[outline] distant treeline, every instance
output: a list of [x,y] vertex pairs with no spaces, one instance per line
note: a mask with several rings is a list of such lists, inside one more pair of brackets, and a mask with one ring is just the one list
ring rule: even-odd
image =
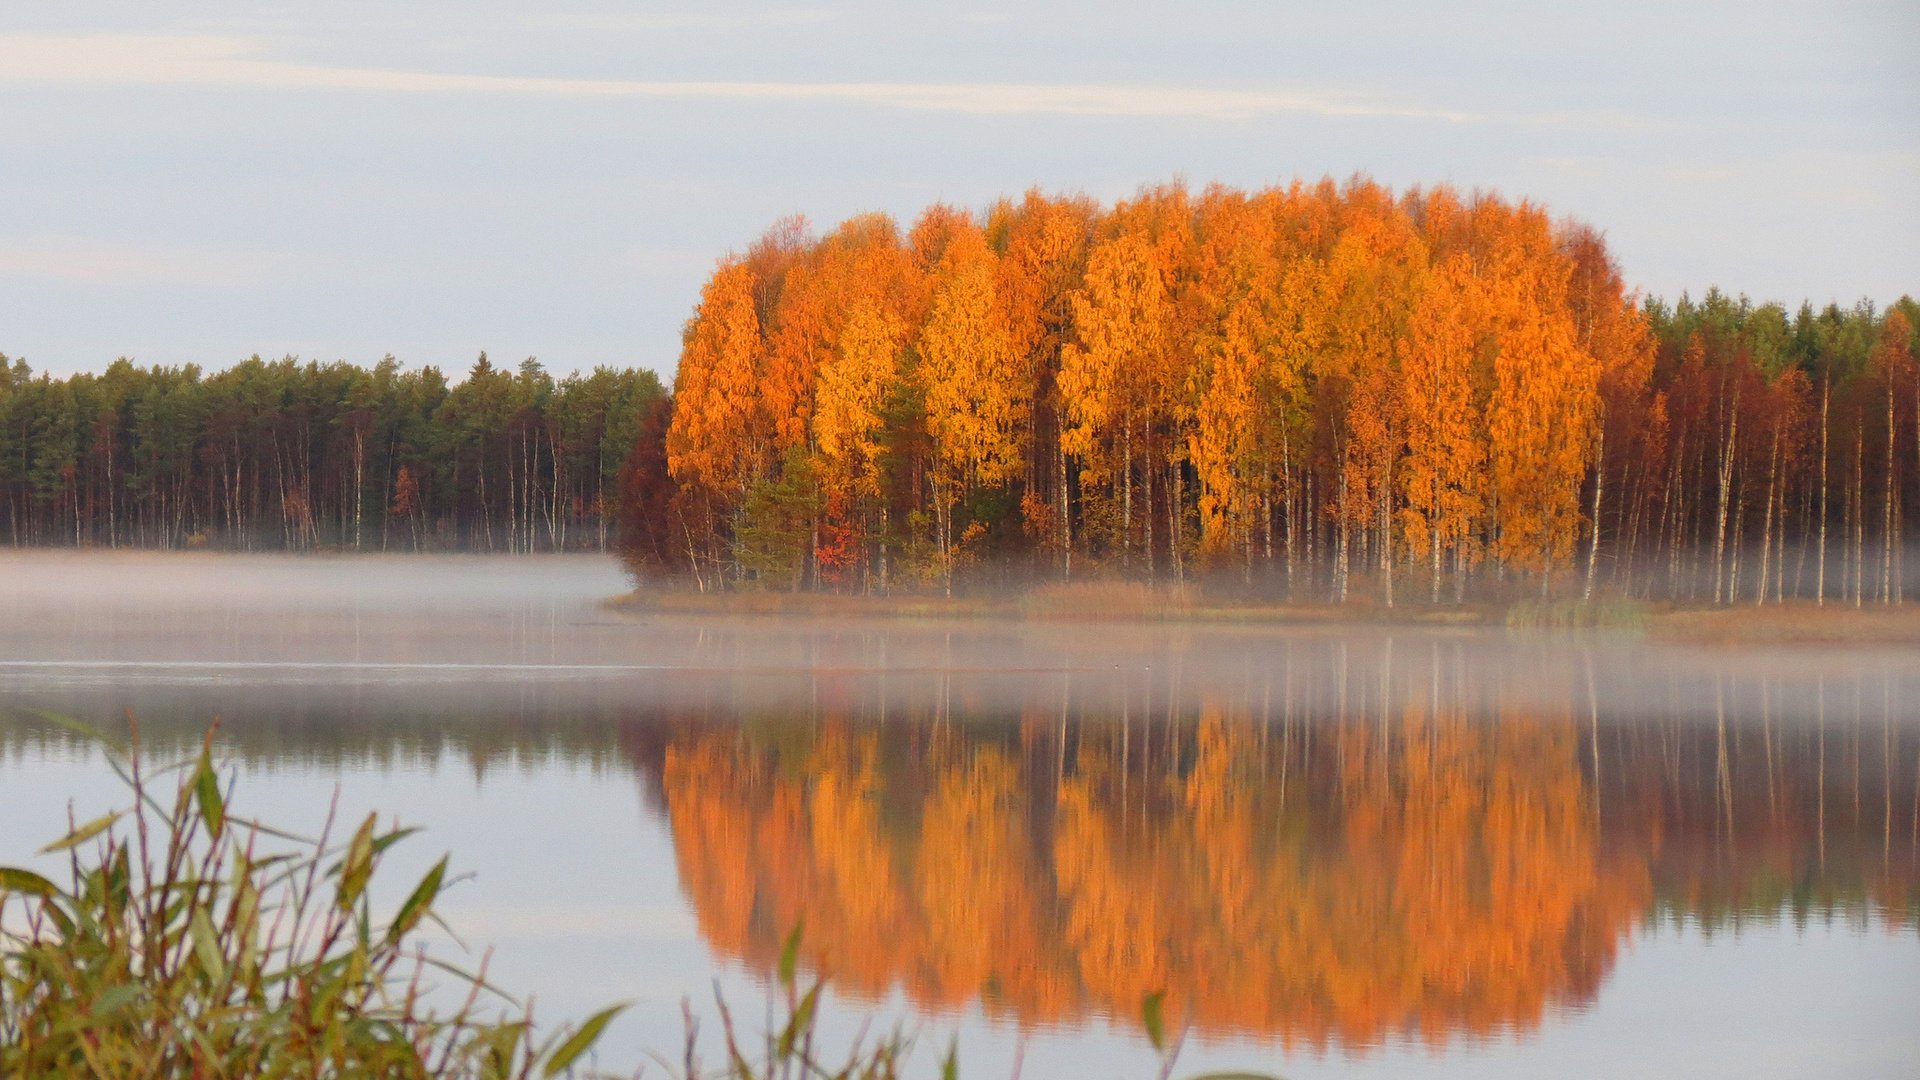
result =
[[1260,190],[1153,188],[1114,206],[1032,193],[977,214],[934,205],[904,233],[885,215],[859,215],[818,239],[797,219],[784,222],[712,273],[686,331],[666,443],[637,460],[629,553],[636,564],[688,574],[702,585],[875,590],[1089,576],[1211,581],[1302,599],[1454,600],[1473,590],[1566,590],[1724,601],[1810,596],[1887,601],[1904,593],[1903,539],[1920,507],[1920,394],[1915,375],[1917,304],[1787,309],[1712,293],[1670,304],[1628,293],[1599,233],[1528,203],[1438,189],[1400,194],[1361,180]]
[[0,356],[0,542],[16,544],[310,550],[456,549],[519,552],[609,547],[617,477],[635,443],[641,418],[665,396],[651,371],[604,369],[556,380],[530,358],[513,371],[496,368],[483,355],[457,385],[434,366],[405,371],[390,357],[370,367],[254,358],[211,375],[194,366],[145,368],[121,359],[99,374],[35,378],[26,362]]

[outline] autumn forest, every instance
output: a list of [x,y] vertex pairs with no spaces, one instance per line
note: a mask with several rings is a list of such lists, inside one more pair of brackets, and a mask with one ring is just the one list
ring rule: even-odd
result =
[[1113,206],[1032,192],[976,213],[937,204],[903,229],[884,214],[860,215],[819,236],[792,218],[715,267],[686,326],[670,395],[649,374],[606,370],[556,381],[531,360],[512,372],[482,361],[453,386],[436,370],[251,361],[219,374],[118,363],[99,376],[34,377],[23,361],[0,364],[0,541],[23,544],[541,551],[619,546],[635,569],[696,587],[955,592],[1036,580],[1127,579],[1197,584],[1281,600],[1445,603],[1480,595],[1615,595],[1700,602],[1898,602],[1907,592],[1905,542],[1920,510],[1920,304],[1782,307],[1709,292],[1668,302],[1630,291],[1600,232],[1527,202],[1440,188],[1399,192],[1359,179],[1263,189],[1151,187]]

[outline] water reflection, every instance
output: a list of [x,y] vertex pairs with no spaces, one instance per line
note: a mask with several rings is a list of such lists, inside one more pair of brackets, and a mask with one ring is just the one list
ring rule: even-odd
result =
[[1591,1006],[1626,945],[1653,922],[1679,919],[1717,933],[1757,921],[1844,921],[1920,934],[1920,746],[1909,667],[1897,661],[1829,677],[1830,662],[1793,666],[1603,651],[1381,640],[1262,640],[1208,653],[1204,679],[1183,663],[1075,665],[1011,674],[953,666],[760,674],[697,672],[425,688],[401,682],[152,685],[110,680],[16,690],[1,747],[17,758],[67,738],[17,710],[51,704],[95,719],[135,707],[153,740],[187,746],[209,713],[226,715],[225,740],[244,761],[366,767],[455,758],[477,776],[557,758],[631,770],[671,834],[679,879],[710,954],[767,973],[789,928],[805,917],[807,962],[849,993],[877,1001],[900,989],[926,1014],[975,1007],[1026,1028],[1134,1015],[1144,994],[1165,988],[1170,1014],[1203,1034],[1249,1036],[1293,1047],[1365,1047],[1403,1036],[1434,1045],[1535,1029],[1553,1011]]
[[1285,1043],[1364,1045],[1409,1032],[1431,1043],[1534,1027],[1549,1008],[1590,1004],[1622,946],[1647,919],[1679,916],[1717,929],[1752,919],[1851,917],[1916,927],[1913,753],[1882,759],[1881,735],[1861,728],[1753,732],[1680,724],[1613,725],[1596,734],[1570,715],[1497,710],[1490,716],[1411,699],[1380,719],[1266,721],[1243,700],[1218,699],[1185,716],[1138,719],[1027,713],[1013,730],[872,728],[851,717],[833,717],[773,739],[690,721],[665,746],[657,768],[686,887],[712,946],[766,968],[788,927],[805,915],[812,961],[842,983],[878,997],[897,983],[928,1010],[981,1003],[1024,1024],[1065,1023],[1091,1014],[1130,1015],[1145,994],[1166,987],[1170,1008],[1203,1031],[1275,1037]]

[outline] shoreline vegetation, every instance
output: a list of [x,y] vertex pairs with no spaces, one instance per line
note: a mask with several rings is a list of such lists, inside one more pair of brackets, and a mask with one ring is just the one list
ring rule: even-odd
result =
[[1430,632],[1505,630],[1517,632],[1590,631],[1663,642],[1708,645],[1920,645],[1920,606],[1819,606],[1806,600],[1762,607],[1655,604],[1608,596],[1582,600],[1490,602],[1453,605],[1302,604],[1214,596],[1192,588],[1114,582],[1040,586],[1022,593],[953,597],[937,594],[874,596],[811,592],[700,592],[692,589],[644,588],[603,601],[603,609],[627,616],[706,616],[883,621],[906,620],[1014,623],[1114,623],[1316,630],[1334,633],[1359,629],[1406,629]]
[[1110,579],[1204,585],[1305,602],[1465,605],[1529,590],[1544,603],[1611,592],[1642,602],[1783,603],[1799,598],[1894,603],[1909,594],[1904,551],[1920,506],[1917,303],[1790,308],[1710,291],[1665,302],[1630,290],[1598,230],[1527,201],[1437,187],[1394,191],[1361,176],[1247,189],[1160,184],[1114,204],[1032,191],[977,211],[933,204],[909,223],[864,213],[819,234],[789,218],[716,266],[685,329],[664,444],[632,456],[647,511],[631,517],[621,547],[635,565],[684,577],[703,591],[753,587],[841,592],[962,591],[1028,581]]

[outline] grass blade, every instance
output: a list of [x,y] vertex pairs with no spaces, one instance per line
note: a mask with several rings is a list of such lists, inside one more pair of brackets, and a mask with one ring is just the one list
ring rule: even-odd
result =
[[782,985],[791,986],[796,976],[799,955],[804,929],[804,914],[796,922],[783,945],[778,962],[778,978]]
[[593,1046],[612,1019],[628,1007],[628,1003],[621,1003],[598,1012],[583,1023],[579,1029],[557,1047],[547,1058],[543,1067],[543,1075],[548,1078],[554,1077],[565,1070],[577,1059]]
[[70,849],[83,843],[109,828],[123,815],[124,810],[104,815],[80,826],[60,839],[40,849],[40,854],[49,854]]
[[1165,989],[1152,992],[1143,999],[1141,1010],[1142,1020],[1149,1040],[1156,1052],[1164,1054],[1166,1049],[1164,1010]]

